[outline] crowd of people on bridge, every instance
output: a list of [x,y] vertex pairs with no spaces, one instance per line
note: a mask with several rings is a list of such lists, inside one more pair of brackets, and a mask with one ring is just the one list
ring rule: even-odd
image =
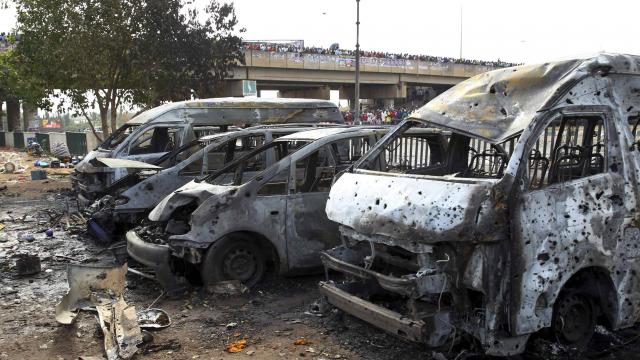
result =
[[[499,59],[495,61],[477,60],[426,55],[413,55],[405,53],[393,53],[377,51],[364,51],[360,50],[360,56],[365,57],[398,60],[412,60],[439,63],[449,63],[479,65],[497,67],[507,67],[521,64],[505,62]],[[335,44],[328,48],[316,47],[306,47],[298,45],[298,43],[245,42],[244,47],[248,50],[256,50],[273,52],[306,54],[329,55],[352,57],[355,56],[355,50],[341,49]]]
[[358,120],[354,119],[354,114],[350,111],[344,112],[343,115],[346,123],[351,124],[389,125],[396,124],[408,117],[416,108],[399,107],[401,108],[393,108],[363,109]]

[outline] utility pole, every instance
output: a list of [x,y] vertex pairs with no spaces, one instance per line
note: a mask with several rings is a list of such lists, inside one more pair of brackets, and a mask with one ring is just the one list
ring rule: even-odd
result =
[[459,58],[462,59],[462,53],[463,35],[463,8],[461,4],[460,9],[460,41]]
[[354,122],[359,124],[360,120],[360,55],[359,32],[359,27],[360,23],[359,16],[359,6],[360,0],[356,0],[357,7],[356,36],[356,55],[355,62],[356,60],[355,77],[355,89],[354,93],[355,97],[354,110]]

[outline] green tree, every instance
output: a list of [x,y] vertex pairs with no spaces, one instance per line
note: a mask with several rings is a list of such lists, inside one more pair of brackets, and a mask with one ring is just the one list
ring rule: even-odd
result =
[[202,14],[194,10],[184,11],[187,2],[180,0],[15,0],[18,17],[17,31],[22,35],[16,50],[36,78],[46,83],[49,90],[60,89],[64,106],[78,115],[83,114],[96,132],[87,110],[95,107],[99,109],[101,125],[105,135],[115,129],[118,110],[121,106],[134,104],[152,106],[168,100],[181,100],[190,98],[193,92],[197,96],[206,96],[219,86],[233,65],[242,58],[240,37],[235,34],[237,22],[233,6],[211,0]]

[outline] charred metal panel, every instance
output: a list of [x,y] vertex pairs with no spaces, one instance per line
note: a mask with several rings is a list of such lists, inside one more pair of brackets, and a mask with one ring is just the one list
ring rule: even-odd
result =
[[489,204],[491,181],[443,181],[443,179],[405,176],[373,176],[360,173],[346,173],[332,188],[326,210],[329,218],[365,234],[371,235],[375,234],[418,243],[428,243],[444,241],[465,241],[484,232],[478,228],[478,222],[484,218],[483,214],[492,208]]

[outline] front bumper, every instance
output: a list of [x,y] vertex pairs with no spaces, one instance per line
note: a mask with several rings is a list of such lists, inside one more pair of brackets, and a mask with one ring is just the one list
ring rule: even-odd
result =
[[360,251],[344,246],[340,246],[329,250],[321,252],[321,259],[324,266],[329,269],[344,273],[363,280],[374,280],[384,289],[391,292],[412,298],[417,298],[429,294],[435,294],[446,292],[450,289],[450,283],[447,279],[446,274],[440,273],[419,276],[401,277],[389,276],[360,266],[365,255]]
[[[335,270],[356,280],[339,284],[328,281],[320,283],[320,290],[330,303],[342,310],[394,335],[413,342],[423,342],[432,347],[442,346],[446,342],[453,330],[449,308],[437,304],[419,300],[421,293],[437,289],[436,293],[446,291],[447,287],[447,282],[444,274],[427,275],[421,278],[402,278],[383,274],[360,266],[364,257],[363,251],[341,246],[320,253],[325,268]],[[366,299],[380,290],[389,292],[403,296],[411,302],[420,301],[420,308],[413,315],[405,314],[374,304]]]
[[450,312],[446,309],[437,310],[437,305],[433,307],[430,315],[422,319],[412,319],[402,314],[377,305],[349,292],[349,285],[340,287],[330,282],[319,282],[320,292],[327,297],[328,302],[340,309],[391,334],[413,342],[424,342],[431,347],[443,346],[453,329],[450,324]]
[[130,257],[153,270],[155,274],[155,278],[168,292],[178,292],[184,289],[185,285],[184,279],[174,274],[171,267],[171,250],[169,246],[164,244],[155,244],[146,242],[133,230],[129,230],[126,235],[127,245],[127,251]]

